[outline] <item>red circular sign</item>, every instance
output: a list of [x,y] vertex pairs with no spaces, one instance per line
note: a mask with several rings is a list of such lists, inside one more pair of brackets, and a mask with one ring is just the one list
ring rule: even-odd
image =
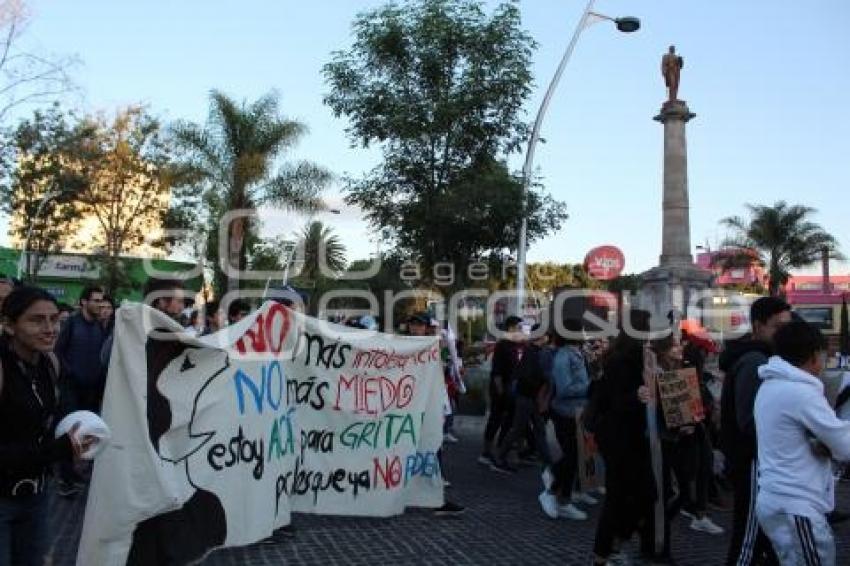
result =
[[594,248],[589,251],[585,258],[584,263],[585,269],[592,278],[599,280],[611,280],[616,278],[622,273],[625,263],[625,258],[621,250],[614,246],[607,245]]

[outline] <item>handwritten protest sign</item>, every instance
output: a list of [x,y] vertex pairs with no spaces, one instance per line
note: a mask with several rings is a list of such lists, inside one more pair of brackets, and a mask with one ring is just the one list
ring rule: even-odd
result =
[[596,489],[603,485],[604,481],[601,457],[595,439],[594,435],[585,430],[583,424],[583,409],[581,409],[576,416],[576,428],[578,452],[578,478],[581,491],[586,492]]
[[704,420],[705,415],[700,392],[699,382],[695,368],[686,368],[682,369],[666,371],[658,375],[658,389],[661,400],[663,413],[667,427],[674,428],[695,424]]
[[112,444],[95,463],[77,564],[106,566],[133,563],[190,563],[217,547],[245,545],[262,539],[290,521],[290,512],[348,515],[389,516],[403,512],[407,506],[439,507],[443,502],[443,486],[436,454],[442,439],[442,403],[445,393],[437,339],[400,337],[352,329],[309,318],[275,303],[267,303],[256,314],[214,335],[194,339],[163,314],[138,304],[119,309],[102,416],[113,432]]

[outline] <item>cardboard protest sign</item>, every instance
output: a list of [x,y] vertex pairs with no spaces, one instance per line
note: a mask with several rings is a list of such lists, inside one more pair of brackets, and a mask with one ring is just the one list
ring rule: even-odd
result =
[[578,477],[580,490],[584,492],[596,489],[604,484],[604,476],[602,470],[602,463],[600,454],[593,434],[587,432],[584,428],[582,419],[583,415],[583,409],[581,409],[576,416],[576,428],[578,452]]
[[401,514],[407,506],[439,507],[443,502],[443,486],[436,454],[442,440],[442,406],[445,395],[437,338],[400,337],[343,327],[311,318],[269,302],[253,315],[214,335],[193,339],[164,314],[138,304],[119,309],[102,416],[112,431],[112,443],[95,463],[77,564],[107,566],[131,563],[191,563],[217,547],[245,545],[262,539],[290,521],[290,512],[375,516]]
[[705,416],[697,373],[695,368],[682,368],[684,369],[665,371],[660,373],[657,378],[659,395],[661,400],[663,413],[667,427],[674,428],[696,424],[704,420]]

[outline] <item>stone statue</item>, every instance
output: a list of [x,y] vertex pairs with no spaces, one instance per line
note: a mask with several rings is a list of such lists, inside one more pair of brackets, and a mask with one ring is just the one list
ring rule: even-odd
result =
[[662,57],[661,70],[669,94],[668,99],[670,102],[678,100],[677,96],[679,87],[681,70],[684,64],[683,58],[675,53],[675,46],[670,45],[669,52]]

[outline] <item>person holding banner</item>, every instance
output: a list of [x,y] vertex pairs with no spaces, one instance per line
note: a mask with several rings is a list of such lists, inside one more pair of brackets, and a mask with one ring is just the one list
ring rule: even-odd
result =
[[[425,336],[429,335],[434,327],[432,324],[432,319],[429,314],[420,312],[412,315],[407,321],[407,331],[410,336]],[[434,514],[439,517],[455,517],[461,515],[466,511],[465,507],[454,502],[446,500],[442,506],[434,510]],[[444,484],[449,484],[444,475],[443,456],[442,447],[437,453],[440,471],[443,476]],[[449,403],[448,394],[443,403]],[[451,409],[449,404],[448,411],[450,414]]]
[[3,334],[0,338],[0,476],[0,564],[43,565],[48,545],[48,481],[51,464],[58,462],[70,462],[88,450],[94,440],[88,437],[78,438],[79,422],[67,433],[54,440],[54,430],[58,415],[57,387],[60,371],[59,359],[52,353],[59,331],[59,309],[53,296],[41,289],[33,287],[19,287],[9,294],[2,306]]

